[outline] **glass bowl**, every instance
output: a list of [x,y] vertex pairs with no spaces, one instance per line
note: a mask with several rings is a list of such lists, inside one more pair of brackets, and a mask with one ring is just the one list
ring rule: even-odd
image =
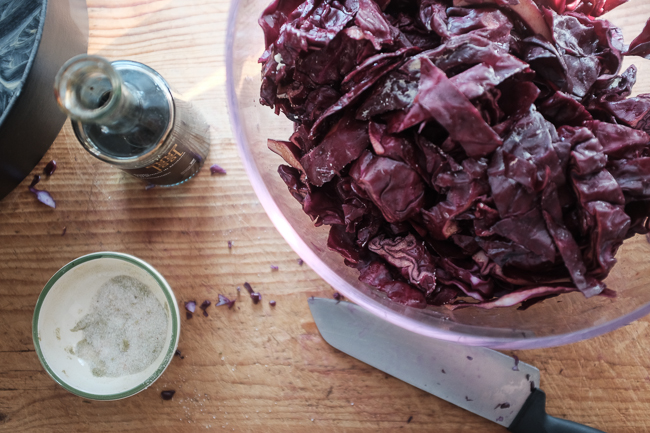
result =
[[[264,49],[263,33],[256,21],[271,0],[233,0],[229,17],[226,55],[228,100],[231,124],[247,174],[260,201],[275,226],[298,255],[329,284],[347,298],[379,317],[411,331],[435,338],[463,344],[505,349],[527,349],[562,345],[597,336],[621,327],[647,314],[650,309],[650,246],[643,235],[625,241],[617,256],[618,262],[605,282],[618,293],[615,299],[599,297],[587,299],[580,293],[565,294],[542,302],[522,311],[515,308],[484,310],[467,308],[451,312],[443,307],[432,307],[422,310],[405,307],[388,300],[383,294],[358,281],[358,272],[345,266],[342,257],[327,248],[328,227],[315,227],[278,175],[277,167],[285,162],[267,148],[267,138],[287,140],[293,131],[291,122],[282,115],[277,117],[271,108],[259,104],[261,65],[257,62]],[[650,15],[650,7],[633,1],[616,10],[615,23],[622,27],[627,41],[640,32],[645,19]],[[635,58],[641,81],[647,68],[643,59]],[[642,82],[634,90],[648,93],[648,85]],[[636,8],[633,15],[630,8]]]

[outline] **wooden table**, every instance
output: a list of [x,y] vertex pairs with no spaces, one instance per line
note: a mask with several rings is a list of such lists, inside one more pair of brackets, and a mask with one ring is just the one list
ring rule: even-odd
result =
[[[214,135],[208,165],[219,163],[229,174],[212,176],[206,168],[188,184],[170,189],[145,190],[143,184],[92,158],[78,145],[68,123],[34,173],[39,173],[51,158],[60,163],[56,174],[40,183],[57,199],[56,210],[43,206],[27,191],[28,179],[0,203],[0,431],[17,432],[143,431],[174,432],[213,429],[241,432],[391,432],[395,430],[430,432],[501,432],[506,430],[386,375],[329,347],[320,336],[306,305],[309,295],[330,297],[334,291],[297,258],[267,218],[246,177],[229,128],[225,97],[224,43],[229,2],[224,0],[88,0],[90,19],[90,52],[114,59],[133,59],[154,67],[180,91],[189,96],[210,121]],[[31,336],[31,319],[37,296],[48,278],[65,263],[83,254],[105,249],[134,254],[158,268],[172,285],[179,301],[217,299],[217,293],[232,295],[246,280],[263,294],[263,302],[255,306],[244,296],[233,310],[210,308],[208,318],[199,315],[183,322],[179,348],[185,358],[175,357],[166,373],[147,390],[129,399],[112,402],[88,401],[70,394],[48,377],[36,357]],[[548,394],[548,412],[615,433],[650,432],[650,320],[644,319],[605,336],[559,348],[516,352],[521,360],[532,363],[542,371],[542,387]],[[650,10],[643,0],[634,0],[614,17],[617,24],[625,24],[627,41],[639,31]],[[162,401],[160,391],[166,389],[177,390],[172,401]],[[648,80],[641,77],[640,89],[649,92]]]

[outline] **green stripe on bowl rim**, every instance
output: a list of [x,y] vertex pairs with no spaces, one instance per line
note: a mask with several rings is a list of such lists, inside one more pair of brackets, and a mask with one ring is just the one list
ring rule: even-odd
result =
[[[143,260],[127,254],[114,252],[98,252],[82,256],[70,262],[57,271],[48,281],[38,297],[32,321],[32,336],[36,352],[41,363],[49,375],[60,385],[68,391],[78,396],[90,399],[106,401],[122,399],[136,394],[148,387],[160,377],[170,363],[177,348],[180,332],[180,314],[173,291],[163,276],[154,268]],[[162,289],[168,304],[172,323],[172,332],[171,341],[164,359],[156,371],[144,381],[136,386],[124,392],[112,394],[94,394],[81,391],[69,385],[53,371],[45,359],[40,346],[38,324],[39,317],[42,305],[47,295],[55,283],[66,273],[78,265],[94,260],[108,258],[121,260],[137,266],[151,275]]]

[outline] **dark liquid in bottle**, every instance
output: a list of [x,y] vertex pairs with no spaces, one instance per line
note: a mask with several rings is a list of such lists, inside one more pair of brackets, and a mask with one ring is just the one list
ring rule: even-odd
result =
[[[145,73],[131,69],[117,69],[124,82],[133,84],[126,84],[134,97],[140,101],[142,109],[131,113],[122,125],[118,125],[114,128],[92,123],[83,124],[84,132],[101,152],[115,158],[131,158],[145,154],[153,149],[163,137],[168,127],[171,117],[166,91],[162,89]],[[99,108],[110,101],[111,93],[110,89],[103,88],[100,83],[95,90],[97,94],[95,105]]]

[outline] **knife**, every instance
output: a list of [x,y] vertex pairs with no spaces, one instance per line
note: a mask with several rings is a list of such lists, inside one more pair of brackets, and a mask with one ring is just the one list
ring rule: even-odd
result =
[[537,368],[491,349],[459,345],[423,336],[404,329],[379,318],[352,303],[313,297],[308,300],[312,315],[323,339],[337,349],[361,361],[416,387],[503,426],[513,433],[604,433],[593,428],[547,415],[545,411],[546,396],[538,387],[540,374]]

